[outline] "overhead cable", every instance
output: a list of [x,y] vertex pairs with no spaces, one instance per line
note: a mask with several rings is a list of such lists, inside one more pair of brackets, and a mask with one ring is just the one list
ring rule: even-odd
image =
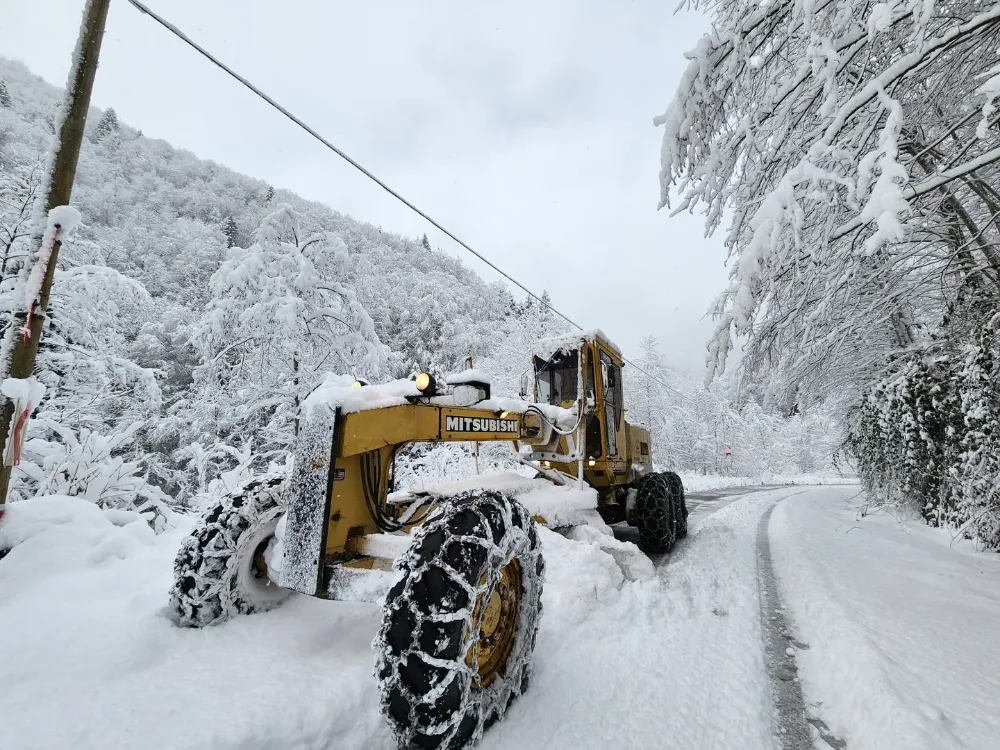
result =
[[[583,332],[584,328],[488,259],[382,180],[263,91],[217,58],[171,23],[138,0],[127,0],[139,11],[147,15],[270,105],[392,196],[521,290],[577,329]],[[682,398],[687,398],[674,388],[623,356],[623,361]]]

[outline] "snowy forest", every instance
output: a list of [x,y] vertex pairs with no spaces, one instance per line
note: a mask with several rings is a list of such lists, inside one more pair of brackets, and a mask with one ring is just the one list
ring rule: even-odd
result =
[[704,210],[710,234],[729,222],[723,238],[731,254],[731,283],[716,303],[718,328],[710,347],[710,379],[725,372],[734,336],[746,339],[742,369],[746,378],[771,377],[780,398],[811,400],[838,394],[837,415],[847,428],[845,451],[875,503],[916,505],[930,524],[954,527],[988,547],[1000,548],[1000,315],[1000,65],[1000,4],[965,0],[942,2],[915,0],[814,2],[733,0],[720,3],[689,3],[713,11],[714,26],[693,51],[674,100],[656,123],[663,127],[662,203],[676,210]]
[[[220,493],[258,472],[286,466],[299,403],[330,371],[375,382],[427,370],[444,374],[464,369],[467,357],[491,376],[495,395],[516,395],[533,339],[565,331],[565,325],[539,302],[517,299],[503,283],[486,283],[454,257],[431,246],[426,237],[402,237],[156,140],[118,120],[114,110],[91,109],[72,198],[83,222],[62,250],[35,373],[46,389],[30,421],[30,431],[12,481],[12,500],[46,492],[84,496],[106,507],[139,508],[160,525],[174,511]],[[804,415],[772,388],[745,388],[732,376],[708,386],[669,367],[670,345],[649,336],[633,356],[647,374],[628,368],[629,419],[651,426],[656,463],[680,471],[748,476],[828,470],[840,429],[824,411]],[[32,216],[61,93],[18,63],[0,58],[0,268],[4,309],[12,310],[14,281],[29,250]],[[416,446],[400,456],[397,474],[403,484],[471,476],[477,464],[470,445]],[[509,446],[483,446],[479,470],[512,467]]]

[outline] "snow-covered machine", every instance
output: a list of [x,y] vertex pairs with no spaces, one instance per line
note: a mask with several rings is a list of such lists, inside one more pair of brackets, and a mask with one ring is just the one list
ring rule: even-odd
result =
[[[233,616],[268,610],[295,592],[330,599],[382,602],[384,618],[373,644],[382,711],[402,748],[459,748],[474,742],[527,687],[540,612],[544,565],[537,524],[559,529],[576,525],[627,522],[638,527],[641,546],[663,553],[686,533],[687,515],[680,478],[676,474],[652,472],[648,431],[624,420],[622,355],[599,331],[538,342],[533,353],[534,388],[525,374],[520,399],[492,398],[486,377],[473,369],[438,382],[430,373],[378,386],[330,376],[304,400],[291,475],[266,475],[247,484],[208,512],[178,551],[170,606],[179,625],[201,627]],[[512,472],[422,492],[393,492],[393,466],[398,450],[411,442],[510,441],[530,477]]]

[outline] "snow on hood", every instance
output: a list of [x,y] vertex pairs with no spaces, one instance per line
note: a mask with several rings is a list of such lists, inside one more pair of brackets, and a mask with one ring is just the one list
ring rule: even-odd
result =
[[[356,379],[350,376],[327,373],[322,382],[303,400],[303,410],[307,420],[317,406],[323,406],[332,410],[340,407],[342,414],[409,404],[408,397],[417,397],[422,395],[412,380],[402,379],[360,387],[352,386]],[[577,410],[542,404],[537,404],[517,399],[501,397],[493,398],[469,405],[470,407],[499,413],[505,411],[515,414],[523,414],[530,408],[536,408],[562,431],[576,426]],[[469,373],[480,375],[479,371],[471,370],[460,375],[469,375],[470,379],[461,382],[489,382],[475,380]]]
[[584,343],[591,343],[599,339],[620,356],[621,352],[615,344],[599,329],[594,329],[589,331],[575,332],[553,337],[544,338],[537,341],[532,345],[532,354],[548,361],[558,351],[567,352],[576,350]]
[[486,373],[478,369],[469,369],[462,372],[449,375],[445,378],[445,382],[450,385],[459,385],[471,383],[475,383],[490,384],[490,378]]
[[352,386],[356,379],[350,376],[327,373],[321,383],[303,401],[303,412],[308,419],[315,408],[322,405],[331,409],[340,408],[343,413],[348,413],[395,406],[408,403],[407,398],[421,395],[413,380],[401,379],[382,384],[369,385],[362,387]]

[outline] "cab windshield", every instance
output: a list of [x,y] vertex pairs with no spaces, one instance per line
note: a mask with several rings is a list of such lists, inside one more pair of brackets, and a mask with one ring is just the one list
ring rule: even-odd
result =
[[574,350],[570,352],[556,352],[548,361],[538,357],[534,357],[534,364],[537,396],[538,402],[553,405],[560,405],[566,402],[575,401],[577,397],[578,375],[578,352]]

